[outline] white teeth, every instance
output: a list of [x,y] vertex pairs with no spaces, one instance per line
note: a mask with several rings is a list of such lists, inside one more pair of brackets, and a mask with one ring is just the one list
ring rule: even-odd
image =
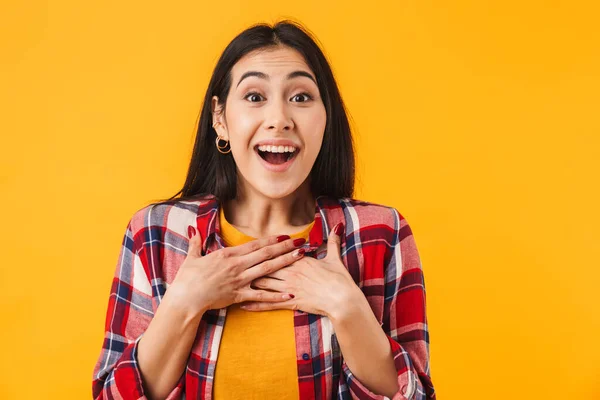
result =
[[288,152],[292,153],[296,151],[296,148],[292,146],[276,146],[266,145],[257,146],[259,150],[264,152],[281,153]]

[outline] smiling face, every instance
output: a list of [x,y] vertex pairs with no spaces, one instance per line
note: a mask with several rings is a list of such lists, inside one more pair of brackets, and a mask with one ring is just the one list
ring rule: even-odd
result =
[[263,49],[248,53],[233,66],[231,86],[227,99],[224,116],[215,96],[212,103],[214,127],[221,138],[230,142],[231,154],[218,154],[224,157],[234,156],[238,174],[238,184],[246,194],[249,190],[274,199],[282,198],[293,193],[305,182],[319,153],[323,139],[326,122],[326,111],[316,83],[316,78],[300,53],[288,47],[280,46],[275,48]]

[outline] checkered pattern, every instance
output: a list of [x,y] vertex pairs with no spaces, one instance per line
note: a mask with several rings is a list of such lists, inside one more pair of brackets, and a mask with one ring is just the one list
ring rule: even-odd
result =
[[[360,287],[389,340],[398,374],[399,391],[392,399],[432,400],[436,398],[430,374],[429,343],[423,270],[413,235],[407,221],[395,208],[350,198],[336,199],[321,195],[315,201],[315,223],[304,246],[307,257],[323,258],[326,254],[326,241],[331,229],[340,221],[346,222],[341,248],[342,260],[356,283]],[[108,302],[103,346],[93,372],[93,399],[146,399],[136,356],[138,342],[149,324],[165,293],[186,256],[188,248],[187,227],[193,224],[202,235],[204,255],[224,247],[219,224],[219,203],[213,195],[204,195],[189,201],[176,201],[147,206],[134,213],[126,228]],[[301,400],[350,399],[388,399],[370,391],[353,375],[344,360],[331,321],[326,317],[296,310],[294,316],[299,391]],[[211,399],[215,369],[227,308],[207,311],[202,317],[185,372],[166,399]]]

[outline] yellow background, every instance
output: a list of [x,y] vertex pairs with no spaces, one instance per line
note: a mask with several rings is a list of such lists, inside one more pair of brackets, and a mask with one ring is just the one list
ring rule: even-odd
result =
[[599,227],[600,39],[598,3],[591,1],[395,1],[350,5],[346,2],[304,1],[282,5],[280,1],[178,2],[106,1],[96,3],[67,1],[28,3],[11,0],[0,5],[2,119],[1,123],[0,170],[2,223],[1,318],[2,351],[0,399],[90,399],[92,370],[102,344],[104,315],[121,241],[129,216],[152,200],[172,195],[182,186],[191,152],[195,122],[214,63],[233,36],[254,22],[291,17],[307,25],[324,45],[356,128],[359,167],[356,197],[397,207],[413,228],[425,271],[430,329],[432,377],[439,399],[600,399]]

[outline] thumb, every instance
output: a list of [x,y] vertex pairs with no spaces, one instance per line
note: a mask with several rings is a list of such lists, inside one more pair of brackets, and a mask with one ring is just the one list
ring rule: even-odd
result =
[[201,235],[197,229],[194,226],[190,225],[188,227],[188,237],[189,239],[188,256],[198,257],[202,257],[202,240]]
[[327,248],[327,257],[332,257],[341,258],[341,239],[344,234],[345,230],[344,223],[340,222],[340,223],[336,224],[334,228],[330,231],[328,239]]

